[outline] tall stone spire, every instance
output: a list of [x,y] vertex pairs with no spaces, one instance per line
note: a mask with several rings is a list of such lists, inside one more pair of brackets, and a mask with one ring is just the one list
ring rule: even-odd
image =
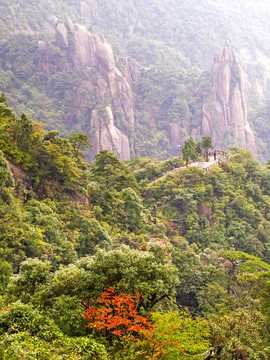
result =
[[246,93],[246,80],[242,68],[239,63],[234,49],[226,42],[224,48],[220,50],[214,60],[212,71],[212,88],[209,96],[205,99],[203,107],[202,135],[211,135],[213,139],[213,143],[222,145],[224,147],[236,146],[247,149],[252,151],[253,155],[257,156],[257,151],[253,133],[247,118]]

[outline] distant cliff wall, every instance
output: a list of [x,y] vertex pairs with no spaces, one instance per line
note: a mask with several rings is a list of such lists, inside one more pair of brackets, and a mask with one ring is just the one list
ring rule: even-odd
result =
[[212,70],[212,87],[210,95],[205,99],[203,107],[203,115],[201,131],[202,135],[212,135],[214,145],[232,146],[232,145],[251,150],[256,157],[257,151],[253,133],[247,118],[246,91],[246,80],[242,69],[237,59],[235,51],[227,43],[224,48],[216,56]]
[[[74,24],[70,19],[65,23],[60,23],[56,25],[55,34],[55,41],[51,43],[40,41],[39,46],[40,55],[39,58],[39,68],[49,76],[59,71],[76,70],[79,75],[81,80],[78,89],[73,98],[73,104],[74,112],[71,114],[67,114],[67,120],[76,123],[79,119],[85,123],[85,128],[90,130],[88,131],[93,145],[91,152],[91,158],[102,149],[106,149],[116,154],[122,160],[130,159],[131,147],[128,135],[115,125],[115,114],[121,114],[121,120],[129,123],[131,130],[134,126],[134,100],[131,89],[132,83],[138,80],[139,72],[135,62],[125,58],[119,60],[121,66],[122,72],[116,67],[114,54],[110,45],[102,35],[101,36],[94,34],[82,25]],[[56,48],[60,49],[60,56],[56,63],[54,53]]]

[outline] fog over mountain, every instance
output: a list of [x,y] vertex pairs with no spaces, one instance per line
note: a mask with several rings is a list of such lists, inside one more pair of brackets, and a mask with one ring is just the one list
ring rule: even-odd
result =
[[0,89],[9,96],[9,103],[19,113],[26,111],[32,118],[45,123],[47,129],[58,129],[63,135],[78,131],[86,133],[91,139],[93,147],[87,158],[91,159],[102,148],[115,152],[121,159],[127,159],[135,155],[165,158],[176,153],[176,147],[191,135],[196,139],[209,133],[213,137],[215,146],[227,148],[233,145],[249,149],[262,161],[267,161],[269,157],[270,77],[270,27],[269,23],[270,5],[267,1],[242,0],[238,1],[185,0],[155,1],[104,1],[98,0],[14,1],[1,1],[0,24]]

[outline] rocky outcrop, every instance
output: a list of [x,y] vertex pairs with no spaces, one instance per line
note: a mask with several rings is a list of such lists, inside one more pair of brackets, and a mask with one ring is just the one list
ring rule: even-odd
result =
[[253,133],[247,118],[246,93],[246,80],[242,69],[237,59],[236,53],[227,42],[223,49],[216,56],[212,70],[212,87],[210,95],[205,99],[203,107],[203,115],[201,131],[203,135],[212,135],[214,145],[219,145],[226,147],[234,145],[243,148],[251,150],[256,157],[257,151]]
[[8,162],[9,168],[12,174],[15,184],[15,188],[17,195],[20,195],[20,193],[22,190],[23,189],[28,190],[32,190],[32,186],[31,181],[28,175],[21,169],[10,162]]
[[120,59],[119,57],[119,62],[124,70],[124,75],[130,85],[139,81],[140,77],[140,73],[139,70],[138,65],[135,60],[129,58],[121,57]]
[[177,154],[177,146],[183,142],[183,136],[182,136],[179,124],[175,123],[173,123],[169,125],[169,133],[170,143],[173,149],[174,149],[174,153]]
[[39,66],[40,68],[47,76],[50,75],[51,71],[52,63],[52,52],[50,44],[46,43],[48,42],[42,41],[41,40],[38,42],[39,54],[39,59],[40,57]]
[[55,33],[56,43],[59,47],[64,48],[68,48],[68,32],[66,26],[62,23],[58,24],[57,24]]
[[98,152],[103,149],[107,149],[107,150],[116,154],[122,160],[129,160],[130,149],[128,137],[122,133],[119,129],[115,127],[114,122],[113,114],[111,108],[107,106],[106,111],[106,117],[102,116],[101,115],[98,110],[93,110],[91,116],[91,128],[96,130],[93,139],[93,146],[96,150]]
[[[176,123],[170,123],[168,128],[168,132],[171,149],[172,153],[174,156],[178,156],[178,145],[183,146],[185,141],[190,133],[190,129],[189,124],[187,121],[180,121]],[[191,135],[195,140],[196,138],[194,130],[191,133]]]
[[[132,93],[132,85],[139,80],[139,71],[136,62],[123,58],[118,60],[121,65],[122,72],[117,68],[115,58],[111,46],[102,35],[100,36],[91,32],[83,25],[74,24],[70,19],[64,24],[57,24],[55,31],[55,40],[53,43],[39,42],[40,57],[39,66],[48,76],[52,75],[58,71],[64,71],[75,70],[80,76],[81,82],[74,96],[74,112],[70,115],[71,121],[76,123],[77,119],[84,119],[87,128],[90,128],[89,134],[92,141],[93,147],[91,151],[91,158],[102,149],[106,149],[113,152],[118,155],[121,160],[126,160],[130,158],[130,145],[128,137],[121,129],[116,127],[114,121],[114,114],[120,110],[123,115],[125,120],[133,127],[135,122],[134,115],[134,101]],[[82,10],[86,5],[81,3]],[[60,52],[60,56],[55,56]]]

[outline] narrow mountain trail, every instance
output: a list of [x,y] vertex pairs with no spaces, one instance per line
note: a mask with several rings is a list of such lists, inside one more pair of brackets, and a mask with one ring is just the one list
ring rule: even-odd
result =
[[204,172],[207,173],[209,169],[210,168],[215,165],[217,165],[219,166],[221,162],[226,162],[228,161],[228,157],[224,155],[222,156],[218,156],[216,160],[215,161],[214,156],[210,156],[209,159],[209,161],[200,161],[191,163],[186,166],[178,167],[174,168],[174,169],[167,172],[166,173],[150,182],[149,181],[149,185],[150,185],[161,179],[165,178],[168,174],[173,173],[177,173],[179,170],[184,169],[187,167],[195,167],[203,169]]

